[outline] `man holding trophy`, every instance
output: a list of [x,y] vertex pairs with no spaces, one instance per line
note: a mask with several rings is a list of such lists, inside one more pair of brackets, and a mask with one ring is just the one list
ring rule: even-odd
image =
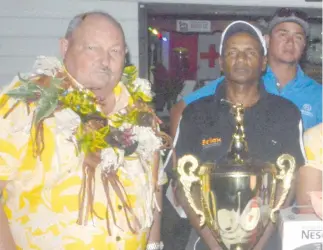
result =
[[264,39],[258,29],[249,23],[242,21],[235,21],[226,28],[222,35],[220,47],[220,64],[226,80],[219,85],[215,95],[209,96],[196,101],[186,108],[182,116],[175,138],[176,163],[173,170],[175,174],[174,188],[177,200],[183,208],[189,219],[191,224],[197,231],[202,240],[196,239],[195,249],[222,249],[235,250],[264,249],[267,241],[274,230],[273,222],[277,221],[275,212],[283,205],[289,205],[293,197],[293,177],[296,168],[304,164],[304,157],[302,149],[302,129],[301,116],[296,106],[287,100],[280,97],[267,93],[261,81],[261,76],[266,67],[266,55],[267,51]]

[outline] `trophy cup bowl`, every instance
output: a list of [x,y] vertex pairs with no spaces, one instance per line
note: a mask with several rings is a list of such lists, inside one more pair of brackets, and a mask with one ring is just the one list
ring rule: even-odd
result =
[[[254,247],[261,237],[270,221],[276,223],[276,213],[284,203],[287,197],[295,171],[296,166],[294,158],[290,155],[286,154],[282,154],[277,160],[276,164],[262,162],[258,160],[248,157],[247,152],[248,152],[242,125],[242,113],[243,109],[239,109],[234,105],[234,110],[237,124],[236,131],[233,136],[233,141],[229,155],[217,164],[207,163],[200,164],[197,158],[192,155],[185,155],[178,160],[177,165],[177,173],[179,181],[190,206],[200,218],[200,226],[207,225],[222,248],[230,250],[250,250]],[[278,195],[278,186],[282,188]]]

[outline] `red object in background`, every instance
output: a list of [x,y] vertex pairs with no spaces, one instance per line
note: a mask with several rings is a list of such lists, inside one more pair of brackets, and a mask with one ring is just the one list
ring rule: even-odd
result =
[[201,52],[200,55],[200,59],[207,59],[209,63],[209,67],[212,68],[216,67],[215,66],[215,62],[219,57],[220,55],[216,50],[215,44],[210,44],[209,47],[209,51],[207,52]]
[[173,77],[177,75],[176,68],[176,56],[174,52],[173,51],[174,48],[183,47],[187,49],[188,50],[189,70],[185,80],[196,80],[197,62],[198,38],[198,34],[186,34],[175,32],[170,32],[169,43],[169,63],[170,75]]

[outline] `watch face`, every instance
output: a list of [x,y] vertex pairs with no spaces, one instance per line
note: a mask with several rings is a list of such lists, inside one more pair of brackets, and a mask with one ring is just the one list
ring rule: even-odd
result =
[[241,215],[240,220],[240,225],[243,229],[247,231],[251,231],[255,229],[257,226],[259,222],[260,218],[260,214],[261,214],[258,202],[257,203],[257,199],[253,199],[249,201]]

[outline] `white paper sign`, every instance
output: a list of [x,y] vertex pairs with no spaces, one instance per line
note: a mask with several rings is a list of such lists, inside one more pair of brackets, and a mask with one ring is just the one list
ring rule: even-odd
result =
[[181,32],[211,32],[211,21],[205,20],[177,20],[176,23],[176,31]]

